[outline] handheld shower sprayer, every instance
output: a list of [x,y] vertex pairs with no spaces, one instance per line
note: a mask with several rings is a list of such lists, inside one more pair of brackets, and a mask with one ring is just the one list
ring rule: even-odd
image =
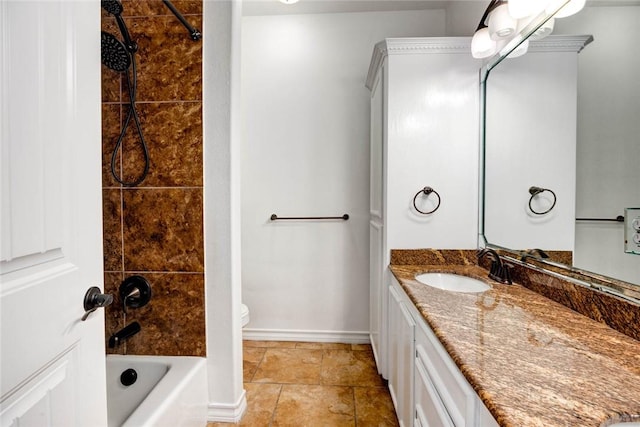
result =
[[[115,18],[124,42],[120,41],[113,35],[103,31],[101,35],[101,60],[103,64],[112,70],[124,74],[129,94],[129,109],[111,157],[111,173],[115,180],[120,184],[126,187],[138,186],[146,177],[149,169],[149,151],[143,134],[139,117],[135,107],[137,92],[137,74],[135,56],[138,46],[131,38],[123,18],[122,17],[123,7],[119,0],[102,0],[101,4],[104,9]],[[141,174],[134,181],[127,181],[116,171],[117,155],[132,118],[134,121],[141,145],[144,161],[144,168]],[[131,69],[132,78],[130,75],[129,69]]]
[[101,0],[101,5],[107,12],[115,17],[118,26],[124,40],[124,44],[128,52],[133,53],[137,51],[138,47],[136,43],[131,39],[130,35],[123,19],[121,15],[123,11],[123,7],[119,0]]
[[101,6],[109,13],[113,15],[120,15],[123,11],[123,7],[119,0],[102,0],[101,2]]
[[[137,43],[132,40],[122,15],[124,9],[122,3],[118,0],[101,0],[101,5],[103,9],[115,18],[123,40],[121,41],[110,33],[102,32],[101,37],[101,60],[104,65],[113,70],[124,75],[129,94],[129,109],[122,127],[111,157],[111,174],[118,183],[126,187],[134,187],[141,183],[147,176],[149,169],[149,151],[143,134],[139,117],[135,108],[137,88],[137,76],[135,54],[138,49]],[[132,181],[126,181],[117,170],[118,153],[132,118],[134,121],[141,146],[144,162],[144,168],[141,174]],[[169,0],[162,0],[165,5],[188,30],[192,40],[197,41],[202,38],[201,32],[190,25]]]
[[125,72],[131,66],[132,58],[125,45],[113,35],[103,31],[101,34],[101,62],[110,69],[119,72]]

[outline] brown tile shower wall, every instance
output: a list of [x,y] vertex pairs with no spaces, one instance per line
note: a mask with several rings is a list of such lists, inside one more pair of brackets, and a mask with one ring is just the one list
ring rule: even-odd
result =
[[[110,171],[111,155],[127,112],[129,98],[124,77],[102,66],[103,217],[105,290],[117,297],[106,311],[106,334],[107,338],[130,322],[139,321],[142,331],[115,349],[107,349],[109,353],[205,356],[204,244],[203,237],[203,143],[202,120],[202,41],[192,42],[187,31],[160,0],[123,0],[123,16],[132,38],[140,46],[136,55],[138,83],[136,105],[149,149],[150,164],[148,177],[136,188],[121,187],[113,178]],[[151,284],[153,297],[147,306],[122,312],[122,303],[117,296],[119,286],[124,278],[135,274],[145,276]],[[117,170],[125,180],[132,181],[144,166],[140,143],[132,120],[117,158]],[[202,0],[173,0],[174,4],[194,27],[202,30]],[[102,29],[122,39],[114,18],[102,10]]]

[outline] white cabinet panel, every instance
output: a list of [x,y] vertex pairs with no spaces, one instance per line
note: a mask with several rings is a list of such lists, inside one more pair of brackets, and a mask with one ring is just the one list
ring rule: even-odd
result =
[[370,320],[370,339],[379,373],[381,373],[381,345],[380,340],[382,325],[382,312],[383,280],[382,239],[382,225],[372,220],[370,223],[370,279],[370,306],[369,310]]
[[[382,239],[371,239],[371,281],[377,281],[379,273],[385,281],[391,249],[434,248],[476,249],[477,244],[477,199],[479,123],[478,98],[478,70],[481,64],[469,55],[470,38],[433,38],[387,39],[377,44],[373,53],[366,85],[371,90],[370,133],[370,221],[381,226]],[[370,298],[371,306],[370,324],[378,368],[383,377],[388,377],[390,369],[387,359],[394,350],[387,332],[387,294],[385,288],[371,282],[370,289],[381,293]],[[415,210],[412,202],[415,194],[426,186],[434,187],[442,199],[440,207],[433,215],[422,215]],[[378,311],[379,302],[383,309]]]
[[[395,278],[391,278],[389,289],[389,307],[390,371],[389,384],[399,420],[406,426],[411,425],[407,422],[409,415],[414,426],[475,427],[497,427],[498,425],[473,389]],[[411,348],[411,355],[405,354]],[[410,381],[412,386],[407,387]]]
[[413,386],[414,374],[413,370],[414,336],[415,322],[404,304],[400,304],[400,310],[401,314],[399,334],[400,338],[398,350],[399,354],[398,375],[399,373],[398,394],[400,397],[398,412],[401,425],[410,426],[413,418]]
[[371,100],[370,149],[370,215],[382,221],[383,215],[383,157],[384,97],[384,90],[381,84],[383,69],[378,76],[372,91]]
[[420,323],[416,329],[416,353],[423,363],[429,370],[431,378],[456,427],[463,427],[473,425],[476,395],[456,366],[439,342],[431,330]]
[[419,355],[419,350],[417,350],[416,356],[415,375],[415,408],[416,412],[415,417],[416,418],[415,425],[426,427],[452,427],[454,426],[438,394],[429,377],[424,363]]
[[397,350],[399,345],[400,335],[398,331],[400,327],[399,325],[402,315],[400,309],[400,300],[398,294],[393,288],[389,287],[388,324],[388,385],[393,402],[397,412],[399,407],[398,399],[399,373],[399,354]]
[[389,387],[400,425],[407,427],[411,426],[413,421],[413,370],[414,332],[415,324],[413,318],[410,314],[394,288],[389,287],[390,296],[389,301]]

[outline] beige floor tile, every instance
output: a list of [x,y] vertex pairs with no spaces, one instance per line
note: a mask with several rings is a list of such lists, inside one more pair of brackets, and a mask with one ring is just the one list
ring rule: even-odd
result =
[[313,427],[322,427],[333,426],[338,427],[355,426],[355,407],[352,387],[309,385],[284,385],[280,394],[272,426]]
[[385,387],[354,387],[355,403],[356,421],[358,427],[394,427],[399,425],[388,389]]
[[250,382],[252,379],[257,369],[259,364],[262,360],[265,352],[266,352],[266,348],[254,347],[248,347],[243,349],[243,372],[244,382]]
[[378,387],[383,385],[382,381],[378,373],[371,353],[364,351],[330,350],[325,350],[322,363],[321,378],[321,384],[328,385],[338,385],[372,387]]
[[[247,411],[238,425],[248,427],[265,427],[280,426],[313,427],[353,426],[364,427],[398,427],[388,388],[384,387],[376,369],[371,346],[366,344],[317,343],[297,342],[244,341],[243,367],[247,394]],[[209,423],[206,427],[229,427],[235,424],[219,423]]]
[[325,343],[305,342],[301,342],[296,345],[296,349],[334,349],[351,350],[351,344],[339,343]]
[[244,348],[251,347],[276,348],[295,348],[298,342],[294,341],[270,341],[248,340],[244,340],[243,343]]
[[269,384],[245,383],[244,385],[247,395],[247,409],[239,425],[249,427],[270,426],[276,407],[281,390],[282,385],[278,384]]
[[372,352],[372,346],[369,344],[351,344],[351,350],[356,351],[368,351]]
[[320,371],[322,363],[323,350],[305,349],[292,349],[268,348],[253,377],[252,382],[290,384],[320,384]]

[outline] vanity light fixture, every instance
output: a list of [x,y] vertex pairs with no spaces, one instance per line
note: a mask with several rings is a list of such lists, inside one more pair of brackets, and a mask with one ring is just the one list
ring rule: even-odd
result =
[[555,18],[550,18],[537,30],[531,35],[529,39],[534,41],[542,39],[549,35],[553,32],[555,22]]
[[545,7],[544,2],[537,0],[508,0],[508,11],[511,16],[516,19],[520,19],[528,17],[536,16],[543,11]]
[[525,40],[525,41],[517,46],[507,57],[510,58],[515,58],[523,55],[527,53],[529,45],[529,40]]
[[[538,16],[543,12],[551,13],[557,10],[556,14],[537,29],[531,36],[531,40],[540,40],[552,33],[554,26],[554,18],[562,18],[576,13],[584,7],[586,0],[528,0],[491,0],[484,13],[473,37],[471,45],[472,57],[480,59],[491,57],[498,51],[502,51],[505,46],[512,45],[511,41]],[[512,58],[523,55],[528,49],[528,42],[525,41],[507,57]]]
[[[572,0],[555,14],[555,18],[561,18],[570,16],[580,11],[585,6],[586,0]],[[557,9],[564,1],[562,0],[554,0],[547,6],[546,11],[550,13]]]
[[487,58],[495,54],[497,50],[497,45],[496,41],[491,39],[488,28],[489,27],[485,26],[478,29],[474,35],[472,39],[471,47],[473,58]]
[[499,40],[509,38],[515,33],[518,26],[518,21],[509,14],[507,3],[505,0],[501,0],[495,8],[490,12],[488,26],[490,35],[493,40]]
[[475,58],[487,58],[495,54],[497,50],[497,45],[496,41],[492,39],[486,22],[489,14],[497,4],[498,0],[492,0],[485,11],[476,30],[471,43],[472,56]]

